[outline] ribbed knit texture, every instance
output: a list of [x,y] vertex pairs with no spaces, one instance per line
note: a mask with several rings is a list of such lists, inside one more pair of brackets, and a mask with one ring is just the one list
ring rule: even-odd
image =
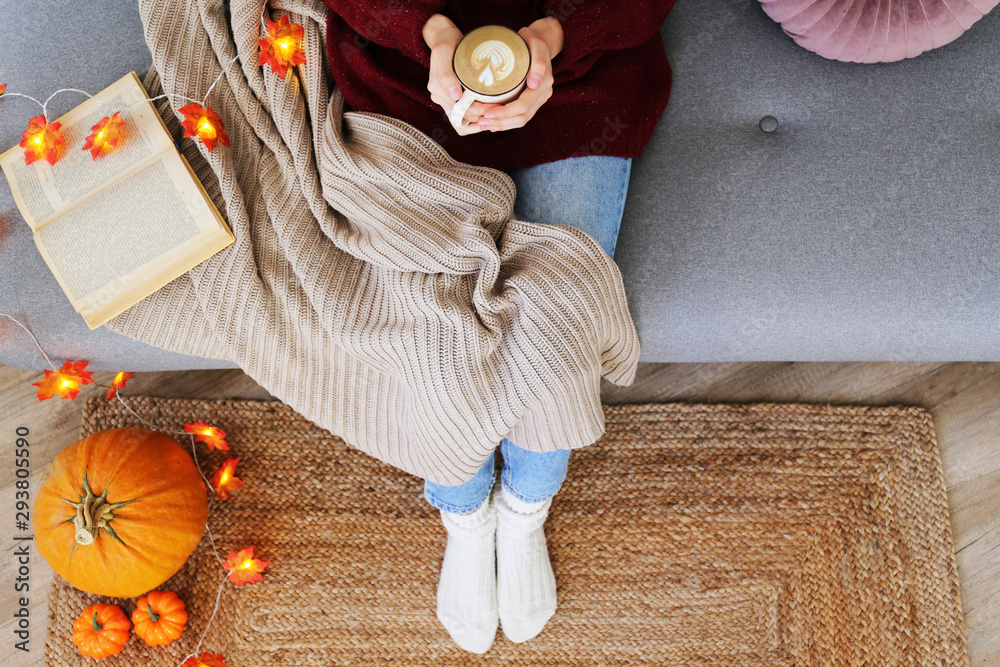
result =
[[[270,4],[272,21],[284,13],[303,26],[306,62],[284,80],[258,65],[261,3],[242,0],[190,0],[173,4],[141,0],[140,11],[154,63],[145,81],[151,96],[166,91],[200,100],[224,65],[227,73],[212,90],[206,104],[220,115],[233,145],[206,151],[202,142],[183,138],[180,147],[236,235],[235,243],[107,323],[112,330],[171,351],[233,360],[272,394],[355,447],[415,475],[443,484],[459,484],[471,478],[504,436],[532,452],[584,447],[604,432],[600,377],[621,385],[633,382],[640,347],[617,267],[594,239],[573,227],[513,220],[514,183],[504,172],[456,162],[435,142],[402,121],[367,113],[343,113],[343,96],[330,88],[325,39],[327,8],[318,0],[294,0]],[[178,97],[158,101],[161,114],[176,139],[183,133],[175,110],[189,102]]]
[[436,615],[456,643],[465,650],[483,654],[494,642],[499,621],[497,595],[496,546],[497,510],[492,502],[487,501],[475,511],[466,515],[455,514],[441,510],[440,515],[448,535],[436,596],[437,604]]
[[551,498],[541,503],[526,503],[515,497],[504,486],[494,497],[497,513],[496,547],[498,599],[498,613],[505,637],[515,642],[527,641],[540,633],[557,609],[557,585],[549,557],[544,525],[552,503]]

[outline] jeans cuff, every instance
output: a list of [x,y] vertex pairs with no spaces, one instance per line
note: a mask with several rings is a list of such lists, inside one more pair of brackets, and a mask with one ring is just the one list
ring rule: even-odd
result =
[[423,495],[425,499],[429,504],[438,509],[456,514],[466,514],[474,511],[483,505],[489,498],[494,484],[496,480],[496,474],[495,470],[491,476],[489,484],[487,485],[485,495],[475,504],[467,506],[457,506],[446,503],[435,498],[427,493],[426,488]]
[[555,496],[561,487],[561,483],[552,493],[541,498],[537,498],[523,495],[512,488],[510,484],[509,476],[506,472],[506,466],[501,477],[501,482],[504,488],[513,496],[527,503],[538,503],[543,502]]

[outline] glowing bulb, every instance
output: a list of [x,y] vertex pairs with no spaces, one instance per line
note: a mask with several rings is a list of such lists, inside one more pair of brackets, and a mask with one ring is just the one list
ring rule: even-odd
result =
[[246,569],[251,567],[251,562],[246,560],[242,566],[245,570]]
[[209,436],[212,435],[212,428],[207,428],[203,431],[203,435]]
[[42,140],[41,137],[37,136],[34,139],[34,143],[37,143],[35,144],[41,143]]
[[68,380],[64,379],[63,379],[61,383],[62,388],[63,387],[67,387],[72,385],[72,382]]
[[221,483],[225,483],[228,480],[229,476],[228,472],[224,472],[221,477],[220,480]]
[[105,133],[102,129],[102,131],[98,133],[97,138],[103,138],[103,137]]
[[212,130],[213,129],[211,123],[206,120],[202,122],[201,126],[201,130],[207,132]]
[[284,50],[291,48],[294,44],[294,40],[291,38],[286,38],[280,41],[280,47]]

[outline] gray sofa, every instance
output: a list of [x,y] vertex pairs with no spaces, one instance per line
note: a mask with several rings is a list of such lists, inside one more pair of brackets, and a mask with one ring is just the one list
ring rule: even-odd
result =
[[[825,60],[799,48],[765,15],[756,0],[680,0],[661,31],[675,75],[670,103],[643,155],[635,160],[616,255],[643,347],[642,361],[861,360],[1000,360],[1000,10],[988,15],[953,43],[910,60],[880,65],[856,65]],[[46,15],[47,29],[41,39],[12,20],[0,27],[0,78],[13,90],[41,97],[62,86],[97,91],[133,69],[142,77],[150,65],[136,6],[116,0],[89,3],[81,22],[82,5],[64,0],[26,0],[19,5],[25,15]],[[231,362],[172,354],[101,329],[91,332],[70,306],[37,251],[4,180],[0,178],[0,311],[14,314],[34,331],[53,359],[89,359],[93,370],[155,370],[235,367]],[[40,370],[45,363],[31,341],[12,323],[0,317],[0,364]],[[5,99],[0,107],[0,148],[16,145],[28,118],[39,113],[28,100]],[[53,118],[83,101],[79,94],[56,97],[49,110]]]

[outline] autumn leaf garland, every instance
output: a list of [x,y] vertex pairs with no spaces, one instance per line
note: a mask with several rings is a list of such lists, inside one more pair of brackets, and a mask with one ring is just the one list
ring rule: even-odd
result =
[[56,395],[66,399],[75,399],[80,391],[79,386],[94,383],[92,372],[86,369],[87,361],[71,361],[67,360],[58,371],[45,369],[44,379],[31,384],[38,387],[37,396],[39,401],[49,399]]
[[268,36],[258,41],[260,49],[259,58],[259,66],[269,65],[274,73],[281,78],[287,78],[288,69],[306,62],[305,55],[300,43],[304,36],[304,30],[301,25],[289,22],[288,16],[281,16],[278,22],[268,21]]
[[185,117],[181,123],[185,130],[183,137],[196,137],[202,140],[209,152],[220,142],[229,147],[230,143],[229,137],[225,131],[222,119],[212,109],[203,107],[197,103],[191,103],[177,110]]
[[119,117],[120,111],[116,111],[111,117],[104,117],[99,122],[92,126],[92,132],[86,139],[82,150],[91,150],[92,160],[96,160],[99,154],[105,153],[117,148],[122,137],[125,121]]
[[[286,78],[290,69],[307,61],[301,43],[305,32],[301,25],[290,22],[287,16],[281,16],[277,22],[267,20],[268,35],[258,41],[260,67],[269,66],[273,73],[282,78]],[[60,122],[48,122],[44,114],[45,104],[43,114],[30,119],[28,129],[23,132],[19,147],[24,149],[25,164],[29,165],[38,160],[44,160],[53,166],[61,155],[65,144]],[[230,147],[230,141],[221,118],[214,110],[193,101],[177,110],[184,117],[181,123],[185,129],[183,137],[196,137],[204,143],[208,151],[212,151],[219,142]],[[125,120],[119,117],[121,109],[110,116],[105,116],[93,126],[81,150],[90,150],[93,160],[118,148],[124,136]],[[6,87],[4,82],[0,87],[0,97],[4,94]]]
[[[268,36],[258,41],[260,66],[270,65],[273,74],[286,79],[290,69],[307,61],[300,42],[304,35],[302,26],[290,22],[285,15],[276,22],[268,21]],[[26,166],[43,159],[53,166],[62,154],[66,143],[60,122],[47,122],[44,104],[43,113],[29,120],[28,129],[23,132],[19,146],[23,148]],[[85,369],[89,362],[67,360],[59,370],[45,370],[45,377],[32,385],[38,387],[37,396],[39,401],[58,396],[67,399],[76,399],[82,385],[94,383],[91,371]],[[184,137],[198,137],[210,152],[220,143],[230,147],[230,141],[221,117],[212,109],[193,102],[177,110],[183,117]],[[93,124],[81,150],[90,150],[92,161],[117,149],[126,137],[126,123],[119,110]],[[228,572],[226,579],[240,586],[263,581],[263,572],[271,562],[253,557],[253,545],[236,552],[232,550],[223,566]],[[212,478],[211,486],[220,499],[228,499],[245,483],[234,474],[240,458],[227,458]],[[186,423],[184,429],[211,449],[230,450],[223,431],[202,422]],[[199,657],[191,654],[180,667],[227,667],[223,655],[205,652]],[[135,373],[118,372],[108,389],[106,400],[112,400]],[[4,95],[7,85],[0,82],[0,96]]]
[[271,562],[253,558],[253,545],[236,552],[231,550],[223,567],[231,573],[226,577],[239,586],[255,583],[263,580],[262,572]]
[[112,400],[119,390],[125,387],[126,382],[136,374],[133,372],[118,372],[114,378],[107,394],[106,400]]
[[61,148],[66,144],[61,132],[61,122],[48,123],[44,115],[39,115],[29,120],[28,129],[22,132],[22,138],[18,145],[24,149],[25,164],[29,165],[36,160],[43,159],[53,165],[61,152]]

